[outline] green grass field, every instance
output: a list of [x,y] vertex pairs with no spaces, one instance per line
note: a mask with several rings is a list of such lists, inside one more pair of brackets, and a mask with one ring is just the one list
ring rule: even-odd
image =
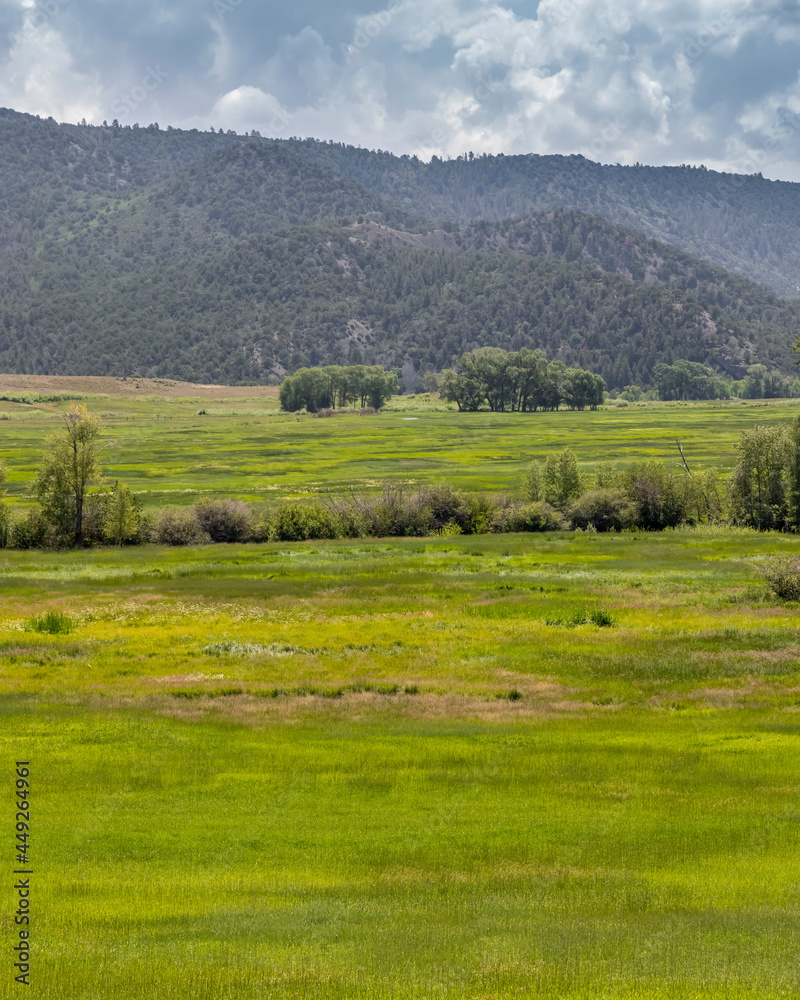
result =
[[[800,607],[775,600],[757,570],[769,554],[800,554],[800,537],[703,527],[661,533],[496,535],[159,549],[152,547],[51,553],[0,550],[0,734],[4,887],[0,897],[0,998],[24,995],[13,979],[14,761],[32,760],[32,983],[28,994],[48,1000],[261,1000],[265,998],[362,998],[726,1000],[800,997]],[[416,409],[370,417],[287,418],[262,399],[255,415],[242,403],[103,399],[99,406],[115,442],[105,466],[148,494],[148,503],[188,502],[205,493],[257,497],[301,494],[314,486],[445,479],[465,488],[514,489],[529,458],[570,444],[584,463],[664,454],[679,436],[691,461],[730,467],[741,427],[794,417],[792,403],[646,407],[584,414],[465,415]],[[0,451],[12,470],[19,503],[44,439],[58,421],[58,405],[20,406],[0,427]]]
[[[509,536],[73,553],[4,553],[0,670],[4,772],[10,787],[15,759],[32,759],[36,995],[50,998],[459,997],[777,997],[797,995],[800,931],[798,789],[800,785],[800,609],[775,603],[755,570],[766,553],[800,551],[800,539],[707,529],[650,536]],[[53,635],[31,631],[31,619],[47,610],[71,616],[71,632]],[[613,626],[551,624],[580,609],[609,611]]]
[[[107,447],[102,460],[108,479],[123,479],[152,506],[189,503],[203,496],[232,496],[255,501],[272,501],[321,489],[374,489],[384,481],[419,483],[445,480],[462,489],[500,491],[517,489],[525,465],[554,451],[570,446],[588,471],[601,461],[627,462],[652,457],[668,460],[677,457],[676,438],[680,439],[691,463],[729,470],[736,462],[735,445],[742,429],[758,423],[790,422],[798,412],[797,401],[729,401],[701,404],[646,404],[595,411],[522,414],[456,413],[421,397],[399,398],[377,416],[338,416],[327,419],[281,414],[275,398],[219,400],[86,398],[90,409],[102,416],[107,428]],[[0,453],[10,468],[9,494],[21,503],[38,466],[46,436],[57,428],[65,403],[24,404],[0,401],[0,412],[11,417],[0,421]]]

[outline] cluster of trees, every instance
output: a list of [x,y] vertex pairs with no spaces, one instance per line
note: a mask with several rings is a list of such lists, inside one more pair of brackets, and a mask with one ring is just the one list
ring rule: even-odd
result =
[[748,366],[746,378],[733,384],[733,395],[747,399],[796,398],[800,397],[800,379],[787,377],[776,371],[768,369],[762,364]]
[[730,382],[702,364],[684,360],[678,360],[673,365],[663,364],[656,365],[653,371],[653,380],[660,399],[665,400],[705,400],[730,398],[731,393]]
[[463,354],[459,362],[459,370],[446,370],[438,376],[427,378],[427,386],[438,391],[443,399],[455,402],[461,411],[477,411],[487,405],[491,411],[498,412],[509,410],[522,412],[542,410],[557,410],[562,403],[571,409],[582,410],[588,407],[594,409],[603,403],[605,384],[601,377],[579,368],[569,368],[561,361],[548,361],[542,351],[523,349],[517,352],[508,352],[500,348],[486,347]]
[[[786,376],[761,364],[748,366],[745,379],[734,381],[724,378],[707,366],[684,360],[678,360],[673,365],[659,364],[654,368],[653,377],[658,397],[663,400],[699,400],[726,399],[732,396],[748,399],[783,398],[796,398],[800,396],[800,380]],[[634,387],[627,387],[628,393]]]
[[626,385],[618,395],[627,401],[636,402],[642,399],[681,400],[703,400],[732,398],[756,399],[800,398],[800,378],[791,378],[760,364],[748,366],[745,378],[738,380],[725,379],[709,367],[685,360],[679,360],[671,364],[659,364],[654,370],[655,389],[648,391],[637,385]]
[[360,365],[344,366],[335,365],[315,368],[302,368],[282,381],[279,392],[281,408],[289,413],[305,409],[311,413],[324,409],[344,408],[352,404],[379,410],[390,397],[398,392],[398,375],[381,367]]

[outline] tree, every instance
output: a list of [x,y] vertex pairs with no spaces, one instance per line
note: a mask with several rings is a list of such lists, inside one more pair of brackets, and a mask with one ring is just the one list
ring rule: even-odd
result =
[[119,545],[131,540],[135,537],[139,529],[140,515],[138,502],[126,485],[116,481],[113,489],[107,500],[103,528],[103,536],[109,541]]
[[0,458],[0,548],[4,547],[8,544],[8,540],[10,524],[10,519],[8,507],[4,501],[6,491],[4,487],[7,477],[7,469],[5,464]]
[[362,405],[366,403],[376,410],[381,409],[384,404],[390,397],[398,392],[398,380],[396,374],[386,371],[379,366],[371,366],[366,369],[363,381],[363,394]]
[[545,465],[544,478],[545,500],[559,510],[564,510],[570,501],[580,496],[582,491],[582,484],[575,453],[567,449],[557,453],[548,455]]
[[793,457],[793,443],[788,429],[783,426],[772,427],[758,425],[751,429],[742,431],[737,449],[741,458],[729,481],[731,511],[734,522],[763,530],[784,528],[787,518],[787,476]]
[[541,467],[539,462],[534,460],[528,466],[524,480],[522,489],[524,498],[530,502],[538,502],[544,500],[544,484]]
[[103,428],[99,418],[89,413],[85,405],[73,404],[64,416],[64,429],[48,438],[44,457],[35,481],[35,492],[45,518],[63,539],[70,538],[78,547],[83,545],[83,527],[84,505],[88,486],[100,483],[101,475],[98,459],[100,449],[99,441]]
[[790,525],[794,531],[800,530],[800,414],[795,420],[790,429],[790,460],[788,480],[788,516]]
[[474,379],[451,369],[445,369],[441,374],[439,386],[440,395],[443,400],[457,403],[459,411],[467,411],[474,412],[480,409],[485,397],[482,385]]

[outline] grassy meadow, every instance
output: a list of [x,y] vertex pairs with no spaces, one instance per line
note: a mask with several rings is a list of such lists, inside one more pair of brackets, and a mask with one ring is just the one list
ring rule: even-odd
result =
[[[259,1000],[263,998],[556,998],[589,1000],[773,998],[800,996],[800,606],[778,602],[757,572],[769,554],[800,554],[800,537],[705,527],[660,533],[498,535],[65,552],[0,551],[0,737],[6,841],[0,997],[21,995],[12,973],[12,763],[32,760],[33,984],[29,994],[49,1000]],[[646,407],[571,414],[459,415],[404,399],[406,409],[373,417],[300,418],[277,415],[274,402],[108,399],[97,402],[114,441],[104,465],[160,505],[213,494],[260,498],[397,479],[452,482],[463,488],[515,489],[527,460],[569,443],[583,463],[664,454],[679,436],[691,461],[726,467],[741,427],[794,417],[792,403]],[[0,424],[0,451],[13,471],[17,503],[61,404],[2,404],[13,416]]]
[[[416,484],[446,480],[457,488],[498,492],[517,489],[526,463],[563,448],[573,448],[583,468],[590,471],[598,462],[628,462],[643,458],[677,458],[676,438],[681,440],[690,463],[727,470],[736,464],[735,445],[742,429],[761,423],[789,422],[798,413],[797,401],[734,400],[700,404],[650,403],[593,411],[546,413],[460,413],[426,397],[397,397],[377,416],[343,415],[325,419],[280,412],[276,396],[251,398],[86,397],[88,408],[102,417],[108,431],[103,463],[107,478],[124,480],[150,506],[190,504],[202,496],[220,496],[270,502],[319,490],[373,490],[386,481]],[[48,434],[57,428],[67,402],[24,403],[0,400],[0,454],[9,465],[9,496],[23,504]]]

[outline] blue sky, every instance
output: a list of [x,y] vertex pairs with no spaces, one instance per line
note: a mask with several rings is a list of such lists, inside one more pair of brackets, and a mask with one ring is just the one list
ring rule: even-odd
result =
[[487,152],[579,153],[601,162],[690,163],[800,181],[800,0],[724,0],[695,3],[658,0],[376,0],[297,0],[280,4],[255,0],[0,0],[0,105],[65,121],[109,121],[251,131],[278,137],[313,136],[424,156]]

